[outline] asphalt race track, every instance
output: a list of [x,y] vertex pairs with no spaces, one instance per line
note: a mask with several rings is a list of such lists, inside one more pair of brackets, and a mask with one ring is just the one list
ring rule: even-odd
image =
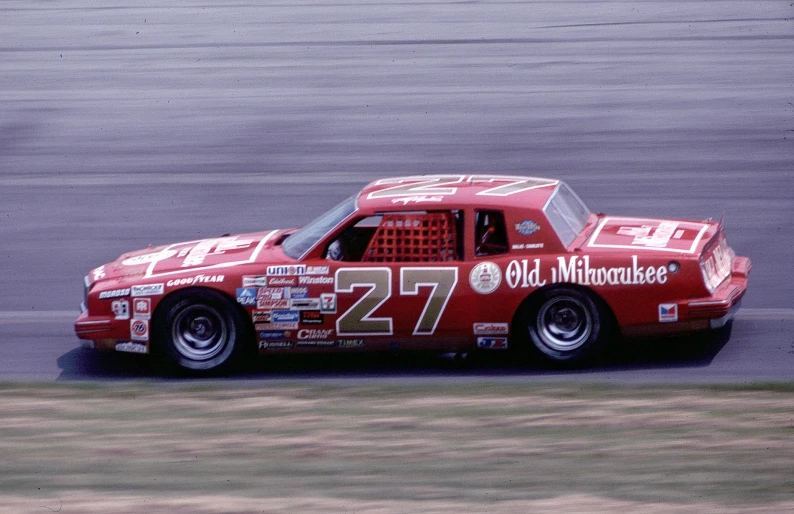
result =
[[64,380],[152,378],[158,375],[135,356],[99,354],[81,349],[72,329],[85,273],[123,252],[145,246],[231,233],[301,225],[372,179],[398,174],[491,172],[557,177],[567,180],[594,211],[628,215],[703,218],[725,216],[728,239],[736,252],[754,259],[750,290],[728,341],[699,337],[620,346],[592,370],[568,372],[516,367],[493,356],[460,363],[425,357],[311,359],[273,358],[241,378],[263,380],[358,381],[554,380],[626,382],[745,382],[794,379],[794,30],[792,1],[748,2],[383,1],[210,3],[186,2],[4,1],[0,13],[0,380]]

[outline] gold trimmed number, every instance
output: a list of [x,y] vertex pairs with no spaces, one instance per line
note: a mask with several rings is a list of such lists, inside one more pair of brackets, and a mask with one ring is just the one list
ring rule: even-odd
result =
[[458,269],[454,267],[435,267],[431,268],[421,267],[406,267],[400,269],[400,295],[419,295],[419,287],[431,287],[432,289],[419,319],[413,331],[413,335],[433,335],[437,325],[458,282]]
[[499,177],[479,176],[471,176],[471,182],[481,182],[494,183],[503,182],[503,184],[477,193],[478,196],[497,196],[502,197],[537,188],[555,185],[560,181],[554,180],[523,177],[516,177],[508,179]]
[[[336,319],[337,335],[393,335],[393,317],[372,317],[373,313],[392,296],[391,285],[392,273],[390,268],[380,267],[372,268],[342,268],[337,270],[335,276],[335,293],[354,293],[356,289],[366,289],[362,297]],[[400,296],[416,296],[423,287],[431,288],[427,301],[413,331],[414,335],[433,335],[458,282],[458,269],[454,267],[405,267],[400,269]]]
[[393,321],[391,317],[375,318],[370,317],[391,295],[391,268],[343,268],[336,271],[335,288],[335,293],[351,293],[358,288],[369,288],[362,297],[344,313],[337,318],[336,323],[337,335],[391,335],[393,331]]
[[377,185],[397,184],[395,186],[372,192],[368,195],[368,199],[385,198],[407,196],[434,195],[453,195],[457,192],[457,187],[441,187],[459,184],[464,180],[464,176],[444,176],[435,178],[417,177],[413,178],[409,177],[394,179],[384,179],[377,182]]

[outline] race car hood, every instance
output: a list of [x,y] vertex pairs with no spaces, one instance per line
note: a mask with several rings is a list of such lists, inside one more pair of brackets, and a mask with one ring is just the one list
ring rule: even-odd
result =
[[642,249],[654,251],[687,254],[699,253],[705,244],[718,230],[718,224],[706,221],[702,222],[693,221],[618,217],[607,216],[601,219],[587,242],[587,247],[595,249],[599,248],[614,249],[624,248],[633,250]]
[[171,244],[123,254],[115,261],[95,269],[89,275],[89,281],[93,283],[100,280],[124,283],[131,280],[138,281],[168,276],[175,276],[187,273],[222,271],[237,266],[259,262],[277,262],[284,259],[283,253],[275,248],[285,231],[272,231],[228,236]]

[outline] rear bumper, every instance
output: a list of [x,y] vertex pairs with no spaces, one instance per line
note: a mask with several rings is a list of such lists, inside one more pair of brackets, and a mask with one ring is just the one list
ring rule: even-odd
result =
[[658,323],[624,328],[622,333],[628,337],[639,337],[669,335],[676,335],[694,331],[715,330],[724,327],[734,318],[740,307],[742,299],[746,291],[749,272],[752,266],[749,257],[734,257],[732,264],[732,272],[730,278],[720,285],[711,296],[680,301],[675,303],[678,314],[675,322],[664,322],[660,319]]
[[746,257],[735,257],[733,260],[731,277],[717,288],[711,296],[704,298],[690,300],[685,305],[688,320],[708,320],[710,328],[715,329],[723,327],[733,318],[740,307],[742,299],[746,291],[748,276],[752,266],[750,259]]

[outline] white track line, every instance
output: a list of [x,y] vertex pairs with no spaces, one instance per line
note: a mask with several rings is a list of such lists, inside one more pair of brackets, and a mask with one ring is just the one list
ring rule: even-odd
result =
[[[78,317],[79,313],[76,309],[72,311],[0,311],[0,325],[5,324],[32,324],[52,322],[72,322]],[[794,309],[776,309],[747,308],[739,310],[736,319],[753,320],[786,321],[794,321]]]

